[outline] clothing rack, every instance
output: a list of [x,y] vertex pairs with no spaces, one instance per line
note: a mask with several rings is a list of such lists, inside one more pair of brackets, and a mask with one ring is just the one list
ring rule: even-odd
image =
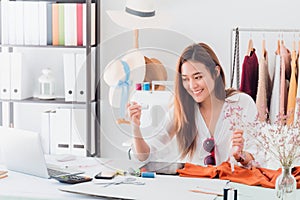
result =
[[[237,29],[241,32],[300,32],[300,29],[276,29],[260,28],[239,28]],[[236,28],[232,30],[232,31],[236,31]]]
[[[231,65],[230,72],[230,77],[231,79],[234,78],[235,66],[233,66],[233,65],[237,63],[236,72],[236,89],[240,88],[239,87],[239,68],[240,68],[239,64],[240,62],[239,57],[239,53],[237,52],[238,57],[237,58],[236,63],[235,62],[233,52],[234,54],[233,43],[234,38],[234,34],[238,36],[239,37],[238,32],[255,32],[282,33],[300,33],[300,29],[287,29],[281,28],[283,29],[261,28],[242,28],[236,27],[238,28],[233,28],[231,31],[231,48],[230,67]],[[229,86],[233,87],[233,81],[231,81],[231,85]],[[238,47],[239,45],[239,38],[236,40],[238,43]],[[238,50],[239,52],[239,47]]]

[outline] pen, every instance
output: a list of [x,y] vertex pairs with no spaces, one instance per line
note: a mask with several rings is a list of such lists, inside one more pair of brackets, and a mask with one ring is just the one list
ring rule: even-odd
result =
[[3,175],[9,173],[6,171],[0,171],[0,175]]
[[8,177],[8,175],[6,174],[2,174],[1,176],[0,174],[0,179],[2,179]]
[[224,195],[219,193],[213,192],[208,192],[200,190],[189,190],[189,191],[197,193],[208,194],[213,195],[222,196]]
[[235,146],[234,148],[231,140],[231,145],[230,160],[231,171],[233,174],[234,171],[235,159],[233,155],[234,152],[236,152],[238,147]]
[[231,154],[230,159],[231,171],[233,174],[234,170],[234,158]]

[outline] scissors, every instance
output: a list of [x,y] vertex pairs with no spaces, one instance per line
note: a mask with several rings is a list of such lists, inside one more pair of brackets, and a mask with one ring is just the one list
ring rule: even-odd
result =
[[113,181],[114,182],[104,183],[97,183],[100,184],[104,184],[103,187],[107,187],[111,185],[129,184],[138,185],[145,185],[145,182],[141,182],[136,180],[138,179],[131,177],[127,177],[127,178],[119,180]]

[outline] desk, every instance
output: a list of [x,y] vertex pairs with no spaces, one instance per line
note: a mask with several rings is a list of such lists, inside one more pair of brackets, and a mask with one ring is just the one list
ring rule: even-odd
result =
[[[0,200],[38,200],[50,200],[54,199],[56,200],[65,199],[69,200],[78,199],[98,199],[100,198],[83,195],[75,194],[61,191],[57,188],[67,185],[57,181],[53,179],[45,179],[25,174],[12,171],[8,171],[8,177],[0,180]],[[116,166],[122,166],[126,167],[129,165],[135,167],[141,165],[138,163],[115,160],[94,158],[90,157],[77,157],[75,161],[61,162],[56,161],[55,157],[51,156],[46,156],[47,163],[61,166],[62,168],[66,166],[70,168],[77,168],[85,172],[87,175],[92,177],[101,170],[109,168],[116,169]],[[4,165],[0,163],[0,169],[5,169]]]
[[[69,200],[74,199],[96,199],[89,196],[83,195],[79,195],[60,191],[58,188],[65,185],[53,179],[45,179],[25,174],[11,171],[8,171],[8,177],[0,180],[0,199],[14,200],[27,200],[38,199],[44,200],[57,199],[55,200],[65,199]],[[85,163],[91,166],[96,166],[99,162],[95,162],[92,158],[81,158],[77,160],[80,161],[83,159],[87,161]],[[54,162],[54,158],[47,156],[46,158],[48,163],[55,164],[59,164]],[[75,162],[66,162],[60,163],[60,166],[70,164],[75,164]],[[93,172],[93,167],[90,167],[89,171]],[[0,167],[3,169],[3,165]]]
[[[58,188],[62,188],[67,186],[52,179],[44,179],[20,173],[9,171],[8,177],[0,180],[0,200],[25,200],[40,199],[44,200],[73,199],[88,199],[92,200],[99,199],[108,199],[103,197],[97,197],[60,191]],[[145,179],[146,185],[139,186],[127,185],[114,185],[118,191],[135,192],[131,194],[139,199],[213,199],[214,197],[197,193],[191,192],[189,190],[193,189],[202,182],[207,182],[208,188],[212,179],[185,178],[176,176],[164,176],[160,175],[153,179]],[[136,167],[142,164],[138,163],[126,161],[119,161],[106,159],[90,158],[81,158],[74,161],[63,163],[71,166],[76,164],[81,167],[81,169],[85,168],[86,174],[92,176],[105,168],[114,168],[118,166],[121,169],[129,166]],[[262,200],[274,199],[274,190],[260,187],[247,186],[245,185],[234,183],[230,183],[230,185],[238,189],[239,196],[238,200],[251,200],[264,199]],[[89,188],[94,187],[94,182],[82,183],[82,188],[86,187]],[[297,190],[297,197],[300,198],[300,190]],[[222,200],[222,197],[217,197],[216,200]]]

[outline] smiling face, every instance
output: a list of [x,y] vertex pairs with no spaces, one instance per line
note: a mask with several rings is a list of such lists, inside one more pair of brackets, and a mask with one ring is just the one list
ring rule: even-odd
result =
[[182,64],[181,75],[183,86],[186,90],[193,98],[197,103],[199,103],[203,102],[214,94],[213,92],[215,84],[215,82],[211,74],[205,65],[199,62],[195,62],[187,61]]

